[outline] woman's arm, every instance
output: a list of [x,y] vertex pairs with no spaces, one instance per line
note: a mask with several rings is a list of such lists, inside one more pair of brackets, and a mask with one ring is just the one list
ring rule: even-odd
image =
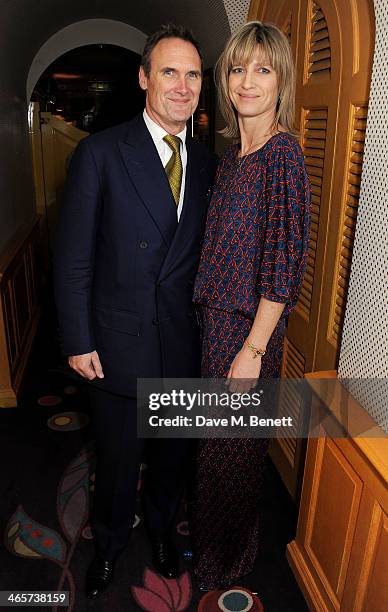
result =
[[235,379],[250,379],[250,382],[244,383],[244,388],[251,388],[260,374],[261,366],[261,356],[254,356],[254,352],[247,346],[247,341],[251,343],[256,348],[265,351],[268,342],[276,326],[285,307],[285,303],[276,302],[268,300],[265,297],[261,297],[254,321],[250,332],[241,350],[237,354],[232,363],[228,374],[228,378]]
[[[267,173],[268,187],[266,192],[267,204],[266,227],[259,268],[256,291],[261,297],[248,340],[256,348],[264,351],[285,307],[287,316],[296,305],[301,286],[306,265],[309,241],[310,209],[310,189],[301,148],[294,139],[286,138],[272,153],[268,163],[272,171]],[[241,378],[251,379],[252,387],[260,374],[261,366],[261,356],[254,356],[254,351],[245,343],[232,363],[228,376],[234,381]]]

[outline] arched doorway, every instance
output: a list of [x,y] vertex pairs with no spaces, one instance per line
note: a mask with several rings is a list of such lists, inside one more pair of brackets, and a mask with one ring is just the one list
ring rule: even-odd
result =
[[28,75],[26,87],[27,91],[27,100],[30,100],[33,89],[40,76],[54,60],[75,48],[87,45],[97,45],[102,44],[118,46],[141,54],[147,36],[139,30],[123,22],[107,19],[90,19],[74,23],[58,31],[45,42],[38,51],[31,64]]
[[[43,258],[46,263],[46,268],[50,268],[50,253],[53,247],[56,223],[68,164],[72,153],[79,141],[89,133],[129,119],[142,108],[142,100],[137,85],[137,75],[140,58],[146,36],[141,32],[125,23],[104,19],[91,19],[72,24],[56,33],[42,45],[32,61],[27,80],[27,100],[35,100],[29,107],[29,127],[32,153],[37,213],[41,215],[40,230]],[[131,100],[126,113],[125,99]],[[135,93],[131,97],[130,87]],[[125,71],[126,61],[129,69]],[[54,93],[50,101],[50,92]],[[41,82],[44,74],[45,83]]]

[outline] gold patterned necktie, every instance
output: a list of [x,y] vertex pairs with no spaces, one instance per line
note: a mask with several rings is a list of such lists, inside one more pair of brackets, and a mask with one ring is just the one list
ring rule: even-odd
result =
[[179,202],[182,179],[182,162],[180,154],[180,148],[181,140],[178,136],[170,135],[166,135],[163,139],[171,149],[173,153],[165,168],[174,199],[178,207]]

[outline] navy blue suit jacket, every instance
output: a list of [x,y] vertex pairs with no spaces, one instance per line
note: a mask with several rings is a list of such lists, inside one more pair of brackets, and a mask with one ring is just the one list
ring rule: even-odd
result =
[[131,121],[85,138],[78,146],[71,161],[58,227],[54,260],[54,285],[63,354],[76,355],[98,350],[105,378],[93,380],[93,384],[112,392],[130,396],[136,395],[136,377],[190,377],[199,375],[199,332],[192,301],[193,281],[197,270],[210,190],[215,172],[215,160],[204,146],[187,137],[187,164],[185,194],[182,214],[178,224],[175,204],[163,166],[143,118],[141,114]]

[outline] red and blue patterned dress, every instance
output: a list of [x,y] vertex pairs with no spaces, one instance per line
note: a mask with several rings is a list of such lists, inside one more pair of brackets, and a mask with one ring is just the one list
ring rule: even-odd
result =
[[[213,194],[209,209],[201,259],[195,285],[194,300],[200,307],[203,326],[202,377],[226,377],[232,362],[248,335],[261,297],[286,304],[279,321],[267,345],[266,355],[262,358],[261,378],[279,377],[280,373],[286,320],[297,301],[306,265],[309,238],[310,206],[310,189],[301,149],[295,137],[286,132],[280,132],[269,139],[261,149],[239,158],[239,145],[232,145],[225,153],[218,168]],[[231,584],[240,577],[251,572],[259,547],[259,531],[260,489],[269,439],[204,439],[199,442],[195,495],[191,526],[194,556],[194,570],[200,587],[210,590]]]

